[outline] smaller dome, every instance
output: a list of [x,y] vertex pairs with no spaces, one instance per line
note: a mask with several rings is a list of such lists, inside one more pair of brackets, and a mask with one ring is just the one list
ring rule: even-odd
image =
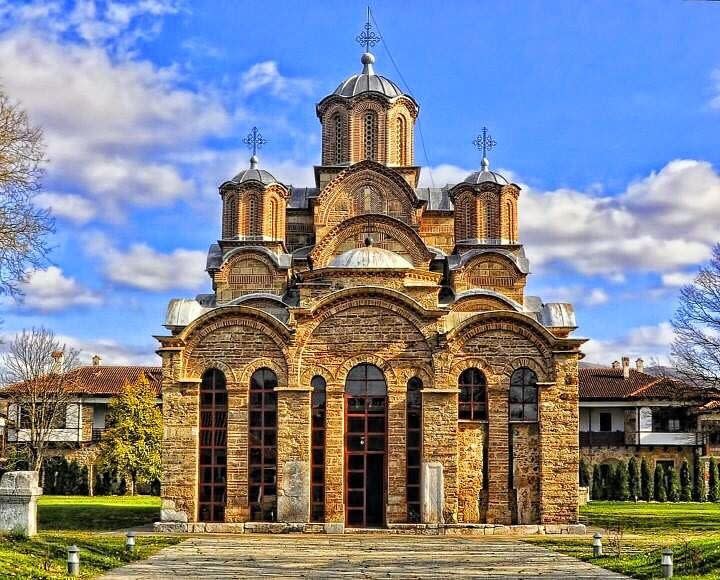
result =
[[238,184],[250,181],[256,181],[265,185],[269,185],[275,183],[279,183],[272,174],[267,171],[258,168],[258,159],[256,155],[253,155],[250,159],[250,167],[242,171],[230,180],[233,183]]
[[510,182],[502,175],[489,169],[489,162],[487,158],[483,158],[480,171],[474,172],[467,177],[463,183],[474,184],[474,185],[483,183],[490,182],[502,185],[508,185]]
[[336,257],[330,262],[329,267],[333,268],[356,269],[413,269],[413,265],[401,256],[391,251],[372,246],[371,244],[366,244],[366,247],[351,249]]

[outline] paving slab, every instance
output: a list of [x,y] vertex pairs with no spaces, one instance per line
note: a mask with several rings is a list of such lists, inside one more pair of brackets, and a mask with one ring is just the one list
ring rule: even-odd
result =
[[511,539],[482,537],[477,538],[357,535],[309,535],[259,536],[233,536],[193,537],[175,546],[164,549],[148,559],[118,568],[103,578],[153,579],[300,578],[474,578],[497,577],[526,578],[626,578],[620,575],[538,546]]

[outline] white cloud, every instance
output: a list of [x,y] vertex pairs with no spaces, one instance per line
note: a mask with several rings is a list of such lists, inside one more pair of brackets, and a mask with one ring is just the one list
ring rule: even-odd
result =
[[79,224],[85,224],[96,216],[96,207],[92,202],[80,195],[45,192],[38,195],[35,199],[38,206],[49,208],[55,216],[72,221]]
[[672,273],[663,274],[661,278],[663,286],[675,288],[684,286],[692,283],[697,276],[697,272],[670,272]]
[[667,364],[668,360],[669,349],[674,337],[673,329],[669,322],[663,322],[652,326],[642,326],[631,329],[624,335],[614,339],[606,340],[597,340],[593,339],[586,343],[581,349],[586,355],[585,361],[607,365],[623,356],[628,356],[632,359],[640,357],[647,361],[656,360],[663,364]]
[[544,302],[568,302],[575,305],[594,306],[604,304],[609,301],[609,297],[606,291],[601,288],[589,288],[579,285],[574,285],[570,286],[553,286],[545,287],[531,291],[542,298]]
[[72,307],[89,306],[95,306],[102,303],[101,296],[85,288],[73,278],[65,276],[61,269],[55,266],[51,266],[46,269],[36,270],[30,273],[27,280],[21,287],[24,293],[23,304],[24,308],[46,312],[57,311]]
[[210,283],[205,270],[206,252],[178,249],[166,254],[157,251],[143,243],[133,244],[125,253],[115,248],[105,236],[97,235],[88,239],[87,252],[104,262],[103,267],[105,275],[108,279],[122,285],[150,291],[163,291],[171,289],[197,289]]
[[114,339],[106,338],[79,338],[60,334],[57,339],[69,347],[80,351],[80,359],[83,364],[90,364],[93,355],[97,354],[102,357],[101,364],[118,365],[138,365],[161,366],[161,360],[154,351],[158,346],[149,342],[147,345],[133,345],[123,344]]
[[295,100],[299,96],[303,96],[310,93],[312,89],[312,82],[306,79],[286,77],[280,73],[277,62],[271,60],[257,63],[241,75],[241,90],[244,95],[248,96],[261,91],[265,91],[274,96],[284,100]]

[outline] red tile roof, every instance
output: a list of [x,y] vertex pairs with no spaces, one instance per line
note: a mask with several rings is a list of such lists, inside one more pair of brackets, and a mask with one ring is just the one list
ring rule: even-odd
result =
[[654,399],[681,400],[706,400],[718,397],[718,392],[691,386],[675,379],[656,376],[630,369],[628,379],[624,378],[622,369],[608,368],[581,368],[579,370],[579,387],[581,400],[631,400]]
[[[121,394],[124,385],[136,382],[143,372],[148,379],[150,386],[159,398],[161,394],[161,385],[162,371],[161,367],[127,366],[94,365],[80,367],[69,372],[65,384],[66,388],[71,392],[79,395],[112,396]],[[9,393],[14,389],[12,384],[1,392]]]

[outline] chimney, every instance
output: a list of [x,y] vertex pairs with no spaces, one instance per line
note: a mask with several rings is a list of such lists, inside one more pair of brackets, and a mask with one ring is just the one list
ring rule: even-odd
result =
[[614,362],[613,360],[612,367],[614,369],[619,369],[620,367],[620,362],[616,360]]
[[643,373],[644,371],[644,361],[641,357],[636,360],[636,368],[637,372]]
[[58,373],[62,372],[62,368],[64,360],[64,351],[54,351],[50,354],[54,361],[52,371]]
[[630,369],[630,360],[628,356],[623,356],[621,360],[622,360],[623,375],[625,379],[629,379]]
[[95,354],[92,358],[92,365],[96,367],[99,366],[100,366],[102,358],[97,354]]

